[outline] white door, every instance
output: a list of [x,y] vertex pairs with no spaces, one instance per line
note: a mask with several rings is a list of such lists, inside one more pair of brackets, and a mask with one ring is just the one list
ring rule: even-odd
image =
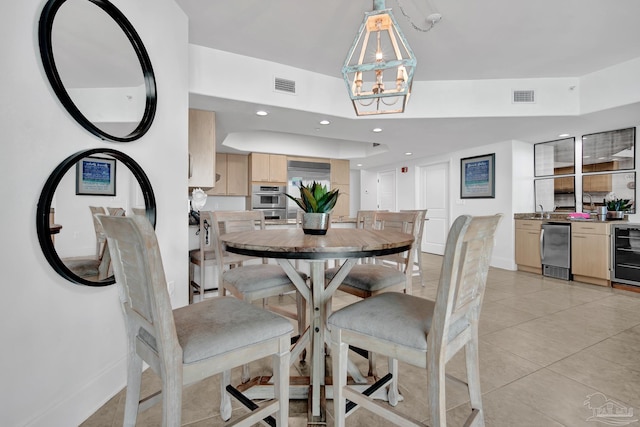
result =
[[439,163],[420,167],[420,177],[418,193],[419,195],[419,204],[422,209],[427,209],[426,221],[423,233],[422,246],[422,251],[425,252],[443,255],[449,228],[449,212],[448,208],[449,204],[448,194],[449,186],[448,182],[449,174],[449,163]]
[[378,174],[378,204],[377,209],[382,210],[396,211],[396,173],[394,169],[390,171],[380,172]]

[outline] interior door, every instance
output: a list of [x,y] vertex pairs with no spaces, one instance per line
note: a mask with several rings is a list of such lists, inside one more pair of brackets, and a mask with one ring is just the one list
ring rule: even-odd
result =
[[443,255],[449,228],[449,201],[448,197],[449,179],[449,162],[437,163],[439,164],[428,165],[420,167],[420,174],[418,194],[419,194],[419,205],[421,209],[427,209],[426,221],[423,234],[422,245],[422,251],[424,252]]
[[396,211],[396,170],[391,170],[378,173],[378,205],[377,209],[382,210]]

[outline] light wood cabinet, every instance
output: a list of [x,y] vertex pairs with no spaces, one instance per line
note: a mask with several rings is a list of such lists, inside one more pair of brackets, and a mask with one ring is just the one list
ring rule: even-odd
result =
[[573,223],[571,235],[572,268],[573,280],[605,286],[610,286],[610,224],[606,223]]
[[332,182],[331,189],[338,189],[340,195],[336,204],[332,212],[333,218],[345,217],[349,217],[350,213],[349,192],[349,185],[339,184],[333,184]]
[[350,164],[349,160],[337,159],[333,159],[330,161],[331,167],[331,182],[337,184],[350,184]]
[[248,156],[244,155],[234,154],[216,153],[216,173],[220,175],[220,179],[216,182],[215,187],[206,193],[212,195],[248,196],[249,192],[248,185]]
[[215,113],[211,111],[189,109],[189,133],[188,137],[189,157],[189,176],[188,183],[189,187],[199,187],[205,189],[209,189],[215,186],[215,148],[216,144],[215,135]]
[[287,180],[287,158],[283,155],[259,153],[251,153],[249,159],[250,181],[253,182],[265,182],[286,184]]
[[542,274],[542,269],[540,253],[540,234],[542,221],[536,220],[515,220],[515,259],[518,266],[518,270],[530,272],[538,274]]

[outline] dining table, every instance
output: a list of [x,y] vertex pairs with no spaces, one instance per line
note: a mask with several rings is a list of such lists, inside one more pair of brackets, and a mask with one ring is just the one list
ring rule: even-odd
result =
[[[325,380],[325,340],[327,335],[327,304],[351,269],[360,259],[393,254],[410,250],[414,241],[413,235],[396,231],[371,229],[329,228],[325,235],[305,234],[301,228],[292,229],[269,229],[227,233],[221,236],[221,240],[227,251],[248,256],[274,259],[283,269],[311,308],[309,326],[290,352],[293,361],[309,343],[311,348],[311,368],[309,396],[310,400],[309,421],[322,422],[325,418],[322,402]],[[331,281],[325,284],[325,270],[328,260],[339,260],[340,268]],[[304,280],[292,262],[296,260],[304,260],[309,262],[310,282]]]

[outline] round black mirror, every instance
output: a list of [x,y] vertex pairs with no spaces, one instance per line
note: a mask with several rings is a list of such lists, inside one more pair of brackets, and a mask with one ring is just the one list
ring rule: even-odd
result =
[[128,142],[138,139],[148,131],[154,118],[157,103],[155,78],[149,57],[140,37],[126,17],[108,0],[49,0],[42,11],[39,23],[39,47],[44,69],[54,91],[66,109],[77,122],[92,134],[104,140],[119,142]]
[[[101,276],[98,272],[106,264],[105,272],[109,272],[109,265],[97,256],[77,257],[68,257],[64,252],[69,252],[68,246],[62,249],[62,258],[56,247],[56,238],[62,237],[61,233],[66,232],[69,241],[86,235],[91,237],[91,246],[100,244],[97,237],[97,229],[86,230],[95,226],[91,223],[93,210],[91,205],[97,205],[96,200],[112,200],[116,190],[116,180],[121,183],[118,187],[119,201],[136,199],[136,192],[144,203],[144,210],[132,207],[130,212],[108,212],[105,208],[105,213],[116,214],[144,214],[155,228],[156,220],[156,201],[150,181],[140,166],[132,158],[121,152],[111,149],[91,149],[78,152],[70,156],[58,165],[46,181],[38,202],[36,217],[36,224],[39,243],[46,259],[56,272],[66,279],[77,284],[91,286],[104,286],[116,283],[111,273]],[[73,210],[66,217],[66,224],[58,225],[58,217],[52,222],[52,204],[55,198],[58,204],[63,200],[76,202],[66,208]],[[83,221],[88,222],[79,230],[73,226]],[[127,167],[117,169],[118,179],[116,175],[116,163]],[[102,250],[108,257],[108,249],[103,246]],[[56,193],[61,189],[63,194]],[[131,179],[126,178],[131,174]]]

